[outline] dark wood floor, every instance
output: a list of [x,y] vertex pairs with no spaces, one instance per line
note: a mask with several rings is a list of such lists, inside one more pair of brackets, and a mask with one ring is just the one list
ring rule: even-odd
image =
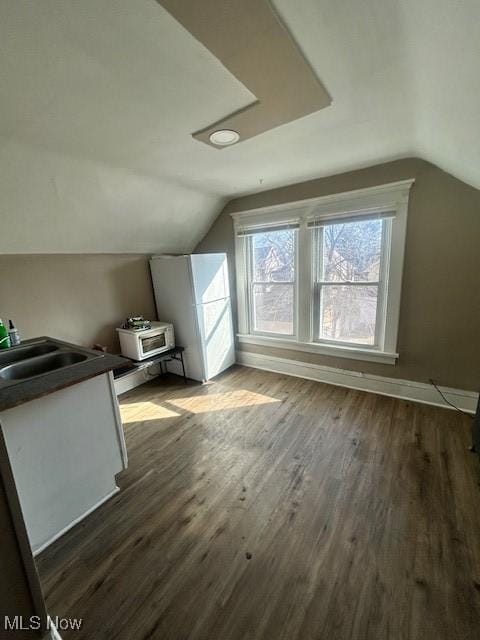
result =
[[480,628],[480,462],[468,451],[470,419],[454,412],[237,366],[208,386],[184,385],[175,378],[153,382],[124,395],[121,401],[130,461],[129,469],[118,479],[122,492],[42,554],[38,562],[51,615],[83,617],[83,630],[64,635],[77,640],[348,640],[479,640]]

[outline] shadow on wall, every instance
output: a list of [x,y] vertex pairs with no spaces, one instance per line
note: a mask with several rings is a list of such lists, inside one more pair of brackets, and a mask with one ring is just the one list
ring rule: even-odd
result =
[[20,331],[23,339],[47,335],[88,346],[98,343],[106,345],[109,351],[118,352],[119,346],[115,329],[128,315],[141,314],[152,319],[156,318],[154,299],[147,256],[140,255],[106,254],[56,255],[0,255],[0,265],[2,276],[0,282],[1,318],[13,318]]
[[126,257],[122,260],[114,260],[115,256],[109,256],[113,259],[111,268],[107,271],[105,284],[106,293],[110,298],[110,306],[112,313],[110,321],[102,326],[98,326],[93,342],[108,346],[109,350],[120,351],[118,336],[115,330],[122,323],[125,318],[135,315],[142,315],[151,320],[156,320],[156,310],[154,300],[150,269],[148,263],[148,257],[138,256],[131,258]]

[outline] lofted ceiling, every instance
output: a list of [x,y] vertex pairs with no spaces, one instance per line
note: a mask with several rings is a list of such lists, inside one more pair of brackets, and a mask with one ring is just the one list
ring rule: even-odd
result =
[[155,0],[17,0],[0,3],[0,184],[1,252],[191,251],[229,197],[412,155],[420,156],[480,189],[480,3],[476,0],[363,0],[275,0],[271,2],[332,99],[332,105],[219,152],[192,138],[192,134],[251,104],[256,97]]

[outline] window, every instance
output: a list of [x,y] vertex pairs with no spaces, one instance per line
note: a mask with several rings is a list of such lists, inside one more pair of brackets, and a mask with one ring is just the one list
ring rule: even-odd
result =
[[295,315],[296,231],[292,229],[273,229],[254,233],[248,237],[249,264],[248,275],[248,287],[250,295],[249,309],[251,314],[250,325],[253,332],[270,334],[295,335]]
[[385,239],[389,234],[390,221],[385,219],[361,219],[347,222],[337,221],[315,227],[314,250],[315,261],[314,268],[314,326],[313,339],[319,341],[332,341],[370,346],[377,346],[381,343],[382,314],[386,289],[385,284]]
[[236,235],[236,258],[240,341],[383,362],[395,363],[401,283],[409,190],[413,181],[396,183],[257,211],[234,214]]

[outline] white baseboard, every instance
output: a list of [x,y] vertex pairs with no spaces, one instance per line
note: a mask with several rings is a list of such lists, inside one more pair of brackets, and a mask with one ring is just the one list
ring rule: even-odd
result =
[[[119,378],[114,380],[115,391],[117,396],[145,383],[160,374],[159,365],[155,364],[137,369]],[[149,370],[154,369],[154,374]]]
[[[390,378],[369,374],[287,359],[242,351],[238,351],[236,355],[238,364],[246,366],[321,382],[408,400],[453,409],[443,399],[433,385],[419,382]],[[439,387],[447,400],[463,411],[475,413],[479,393],[445,387]]]
[[51,538],[46,542],[32,551],[35,558],[38,555],[58,539],[102,505],[115,495],[121,490],[116,485],[115,489],[101,499],[84,513],[80,516],[76,518],[64,528],[57,533]]

